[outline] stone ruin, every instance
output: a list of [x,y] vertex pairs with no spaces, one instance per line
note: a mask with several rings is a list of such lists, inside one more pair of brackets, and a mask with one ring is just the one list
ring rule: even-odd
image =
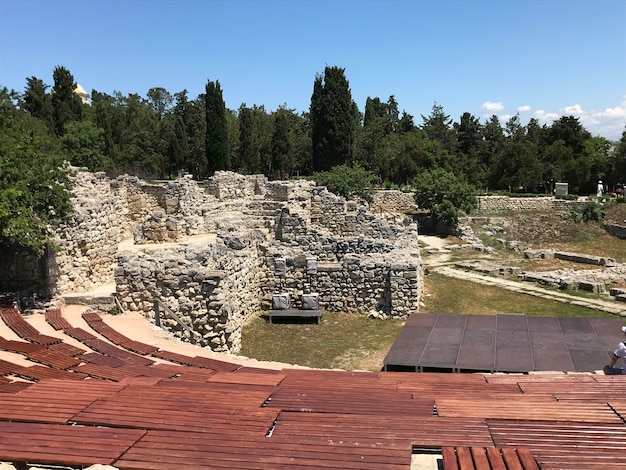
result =
[[[221,352],[236,352],[240,350],[242,326],[252,317],[269,310],[273,294],[286,291],[297,304],[303,293],[318,292],[320,308],[327,311],[368,314],[378,317],[404,317],[418,310],[423,284],[417,227],[410,219],[397,213],[394,205],[407,197],[386,195],[383,202],[378,202],[376,215],[364,204],[347,201],[310,181],[269,181],[262,175],[245,176],[230,172],[219,172],[202,184],[186,177],[162,184],[150,184],[128,175],[110,179],[104,174],[78,171],[72,197],[75,212],[68,221],[56,229],[59,250],[29,263],[23,260],[8,267],[16,282],[43,296],[61,296],[71,293],[92,291],[113,283],[119,307],[153,317],[155,300],[159,301],[194,329],[196,343]],[[191,334],[168,317],[161,323],[184,340]],[[286,276],[279,278],[274,275],[273,263],[276,257],[286,258]],[[306,276],[305,269],[306,257],[317,257],[318,267],[316,276]],[[391,208],[385,209],[385,201],[392,201]]]

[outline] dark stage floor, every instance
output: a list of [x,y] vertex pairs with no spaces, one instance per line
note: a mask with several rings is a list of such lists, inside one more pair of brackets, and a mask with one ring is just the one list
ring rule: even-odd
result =
[[475,315],[433,314],[421,313],[410,316],[384,361],[384,371],[512,372],[547,371],[569,371],[588,372],[602,369],[610,360],[611,355],[619,342],[625,339],[621,330],[622,322],[618,319],[608,319],[527,317],[519,314]]

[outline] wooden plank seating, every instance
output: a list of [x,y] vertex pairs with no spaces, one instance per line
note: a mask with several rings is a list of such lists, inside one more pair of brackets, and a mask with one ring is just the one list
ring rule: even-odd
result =
[[4,376],[13,374],[14,369],[19,367],[17,365],[9,361],[4,360],[0,358],[0,376]]
[[158,350],[150,354],[151,356],[179,364],[189,366],[191,366],[193,361],[192,357],[177,353],[162,350]]
[[36,336],[40,333],[36,329],[25,320],[17,309],[13,308],[6,308],[0,307],[0,317],[12,331],[21,338],[26,339],[32,336]]
[[87,340],[93,340],[97,339],[96,336],[81,328],[76,328],[72,327],[64,330],[64,333],[73,338],[83,343]]
[[87,311],[89,312],[86,312],[81,315],[84,320],[91,326],[93,324],[100,322],[102,322],[102,319],[100,315],[96,312],[92,311]]
[[556,401],[552,397],[530,396],[519,396],[503,401],[498,401],[488,398],[476,399],[478,398],[464,399],[442,398],[435,400],[439,416],[463,418],[485,418],[516,419],[569,422],[608,423],[622,423],[621,418],[605,403],[600,403],[585,401]]
[[87,362],[92,364],[103,365],[114,368],[120,367],[124,365],[126,362],[120,359],[103,354],[95,352],[86,353],[77,357],[83,362]]
[[[41,363],[28,367],[0,359],[0,460],[66,466],[85,466],[103,462],[124,469],[274,469],[279,468],[320,469],[411,469],[411,453],[417,448],[442,451],[444,469],[508,470],[585,469],[597,470],[626,468],[626,377],[589,374],[458,374],[336,371],[288,368],[275,370],[241,365],[222,360],[149,349],[139,342],[135,354],[122,344],[116,345],[67,324],[62,329],[82,338],[84,350],[65,343],[46,344],[0,339],[0,347]],[[97,328],[120,341],[127,336],[110,328],[98,313],[87,317]],[[61,326],[61,311],[50,315],[50,320]]]
[[162,470],[175,468],[250,469],[304,468],[312,469],[395,469],[410,470],[410,446],[389,447],[372,445],[361,445],[361,441],[331,442],[316,441],[312,442],[306,439],[266,437],[262,434],[245,432],[241,433],[231,432],[214,433],[209,431],[204,433],[155,431],[149,430],[146,435],[117,461],[113,464],[122,470],[131,469],[149,469]]
[[133,364],[125,364],[117,368],[129,374],[129,377],[153,377],[162,379],[166,379],[172,377],[169,371],[165,369],[161,369],[154,366],[149,366]]
[[496,447],[515,447],[522,446],[531,449],[537,460],[542,470],[555,468],[582,469],[626,468],[626,426],[622,424],[543,422],[538,421],[508,420],[488,420],[487,423]]
[[27,342],[14,340],[7,340],[0,337],[0,350],[1,350],[25,354],[40,350],[45,348],[45,346],[39,344],[35,344]]
[[83,364],[74,368],[74,371],[88,375],[91,377],[101,379],[115,381],[117,382],[129,377],[133,377],[135,373],[127,371],[120,367],[115,368],[104,365],[89,363]]
[[61,352],[55,351],[45,348],[25,354],[27,358],[32,361],[41,363],[57,369],[67,370],[78,366],[81,362],[80,360]]
[[366,437],[381,442],[400,442],[409,443],[413,446],[432,448],[447,446],[472,447],[470,446],[487,447],[494,445],[485,420],[471,419],[460,420],[456,419],[436,417],[424,418],[396,415],[392,417],[380,415],[292,412],[281,412],[278,417],[272,436],[296,436],[337,441],[345,439],[356,440]]
[[285,376],[282,374],[269,374],[253,372],[244,372],[235,371],[231,372],[217,372],[209,377],[207,381],[212,383],[215,382],[235,384],[262,385],[268,385],[276,387],[281,383]]
[[179,382],[185,381],[206,383],[216,372],[209,369],[202,369],[174,364],[166,364],[156,364],[150,367],[162,370],[169,374],[169,378],[175,379]]
[[435,401],[431,398],[415,398],[410,393],[388,390],[378,387],[365,388],[359,387],[330,387],[320,386],[313,388],[306,385],[301,386],[285,381],[270,398],[266,406],[289,411],[299,411],[306,410],[312,412],[341,413],[400,415],[405,415],[426,417],[433,416]]
[[188,431],[227,430],[234,426],[243,431],[255,431],[265,435],[271,427],[278,411],[259,407],[268,394],[267,391],[250,392],[248,388],[222,384],[197,384],[194,388],[187,385],[160,387],[160,383],[147,386],[131,385],[105,400],[95,401],[71,419],[77,423],[87,425],[119,425],[149,429]]
[[55,330],[59,331],[63,331],[72,328],[72,326],[62,315],[60,308],[48,308],[45,313],[45,319]]
[[134,429],[105,428],[72,426],[59,426],[47,424],[32,423],[0,422],[0,460],[7,460],[56,465],[68,465],[87,466],[95,463],[110,465],[115,461],[146,433],[145,431]]
[[47,349],[65,354],[72,357],[76,357],[81,355],[85,353],[85,350],[65,342],[53,344],[47,346]]
[[63,379],[80,381],[87,377],[83,374],[57,369],[41,365],[34,365],[27,367],[15,366],[13,374],[17,376],[28,380],[39,381],[47,379]]
[[154,352],[158,350],[159,348],[155,346],[146,344],[139,341],[133,340],[129,340],[122,344],[121,346],[130,351],[142,355],[149,355]]
[[23,382],[15,381],[13,382],[6,382],[0,384],[0,393],[14,394],[19,392],[32,385],[30,382]]
[[442,447],[443,470],[503,470],[507,469],[528,470],[539,470],[539,467],[531,451],[527,448],[501,448],[489,447],[485,448],[479,447]]
[[117,358],[127,363],[147,365],[153,364],[154,361],[146,357],[138,355],[120,348],[106,341],[98,339],[90,339],[82,341],[83,343],[93,350],[109,356]]
[[240,366],[240,365],[225,361],[204,357],[198,356],[192,357],[189,362],[189,365],[202,368],[211,369],[216,371],[220,371],[231,372],[237,370]]
[[[33,384],[28,389],[16,394],[3,396],[0,402],[0,422],[4,420],[30,422],[68,424],[73,417],[96,399],[93,395],[63,393],[57,388],[55,393],[41,393],[41,389],[36,388],[37,384]],[[71,381],[63,381],[69,386]]]

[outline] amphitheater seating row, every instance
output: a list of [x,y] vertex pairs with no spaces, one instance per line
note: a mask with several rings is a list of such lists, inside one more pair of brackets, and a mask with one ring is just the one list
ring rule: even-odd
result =
[[207,358],[186,356],[160,349],[145,355],[124,348],[125,336],[107,325],[104,316],[93,312],[85,319],[96,334],[76,328],[64,320],[60,311],[49,316],[64,334],[82,337],[82,349],[62,342],[47,344],[0,339],[0,349],[38,363],[28,367],[0,359],[0,460],[55,465],[87,466],[96,463],[112,465],[120,469],[292,468],[305,469],[410,469],[412,453],[441,450],[443,469],[486,469],[626,469],[626,403],[623,399],[626,377],[585,374],[500,375],[338,371],[297,369],[268,370]]

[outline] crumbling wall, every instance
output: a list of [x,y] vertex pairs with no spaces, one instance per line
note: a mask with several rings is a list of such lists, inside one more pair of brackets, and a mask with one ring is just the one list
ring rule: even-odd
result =
[[[115,275],[118,295],[123,308],[142,312],[149,317],[154,317],[154,300],[159,299],[197,333],[198,344],[222,352],[238,352],[241,346],[241,328],[247,320],[261,310],[259,255],[254,237],[241,238],[228,235],[217,239],[215,244],[194,243],[184,246],[176,245],[166,246],[147,252],[125,253],[120,256]],[[188,339],[189,333],[173,320],[164,315],[161,324],[183,339]]]

